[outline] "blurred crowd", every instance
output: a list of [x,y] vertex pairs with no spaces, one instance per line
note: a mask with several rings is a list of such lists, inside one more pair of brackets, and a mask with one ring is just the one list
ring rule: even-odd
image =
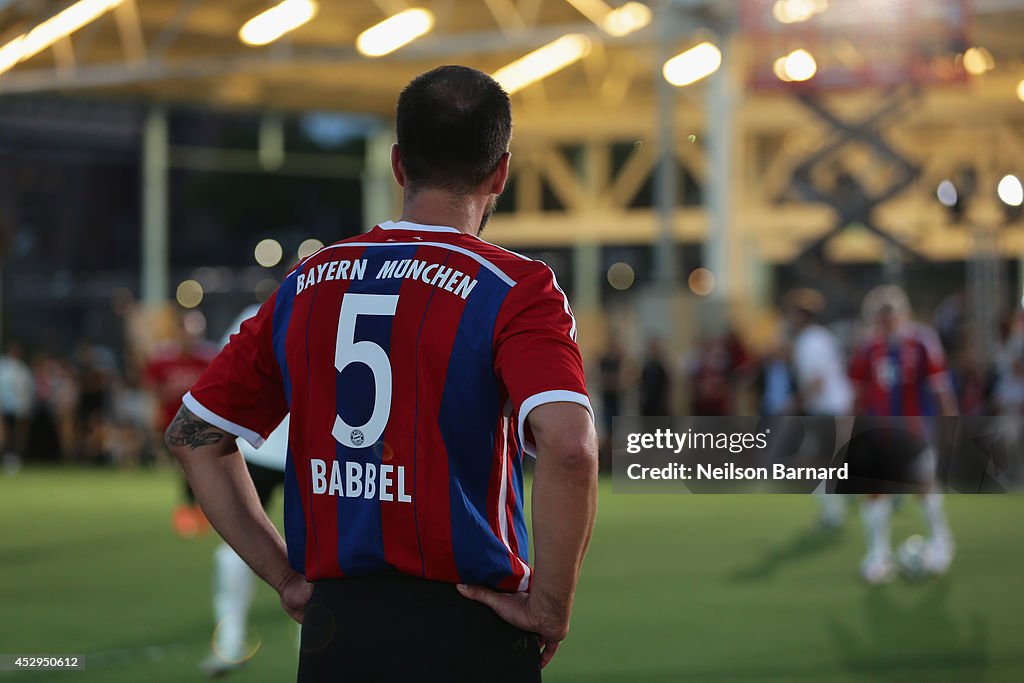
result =
[[216,349],[201,338],[182,332],[177,338],[161,342],[142,357],[131,353],[118,354],[114,349],[82,341],[70,355],[60,355],[26,347],[18,341],[8,341],[0,358],[0,455],[8,467],[26,458],[92,465],[126,465],[153,464],[163,455],[162,432],[177,410],[182,396],[210,362]]
[[[608,343],[588,369],[591,390],[605,438],[610,434],[613,415],[753,415],[850,414],[855,408],[848,386],[849,358],[871,329],[865,320],[826,320],[824,297],[812,290],[797,290],[784,297],[779,310],[779,328],[773,341],[756,347],[735,331],[698,337],[690,350],[680,353],[656,337],[645,340],[638,354],[626,349],[623,334],[612,332]],[[58,355],[9,340],[0,356],[0,457],[63,461],[68,463],[133,465],[154,463],[163,454],[162,432],[173,417],[184,394],[213,357],[217,348],[193,331],[188,333],[178,318],[173,333],[156,343],[123,352],[84,341],[69,355]],[[962,415],[1024,415],[1024,311],[1016,311],[1004,320],[996,352],[980,353],[974,344],[964,297],[957,294],[941,304],[928,322],[938,341],[952,382],[957,412]]]

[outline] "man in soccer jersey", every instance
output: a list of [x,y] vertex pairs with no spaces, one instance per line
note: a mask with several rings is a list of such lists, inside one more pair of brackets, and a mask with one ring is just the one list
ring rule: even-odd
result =
[[862,424],[849,445],[848,455],[852,487],[868,494],[860,506],[869,550],[861,565],[862,576],[871,584],[885,583],[894,575],[890,534],[892,499],[887,493],[912,487],[922,492],[920,500],[930,535],[923,554],[924,570],[934,574],[944,573],[952,562],[954,546],[943,508],[942,495],[931,490],[935,476],[936,457],[929,438],[934,426],[927,418],[939,415],[955,415],[957,407],[940,342],[932,329],[911,319],[909,302],[903,290],[894,286],[883,286],[869,292],[864,305],[865,317],[874,322],[873,332],[854,354],[850,373],[856,390],[858,419]]
[[[299,681],[535,681],[566,635],[577,578],[591,533],[596,507],[597,443],[572,312],[550,269],[478,238],[509,175],[510,98],[491,77],[472,69],[448,65],[413,79],[399,97],[392,167],[404,194],[402,218],[322,249],[295,268],[254,318],[246,322],[183,401],[183,407],[166,434],[212,524],[255,572],[278,590],[284,608],[303,624]],[[258,446],[289,410],[291,417],[285,478],[285,546],[262,509],[230,434]],[[532,495],[534,560],[528,557],[522,466],[524,453],[537,458]]]

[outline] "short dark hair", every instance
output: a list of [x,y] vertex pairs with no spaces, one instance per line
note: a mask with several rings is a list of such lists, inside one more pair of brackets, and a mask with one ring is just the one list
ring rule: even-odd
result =
[[507,150],[511,135],[511,109],[509,96],[495,80],[485,73],[463,66],[442,66],[422,74],[411,81],[399,96],[396,113],[397,142],[409,189],[413,191],[426,187],[440,188],[455,192],[468,192],[481,183],[496,170],[501,157]]

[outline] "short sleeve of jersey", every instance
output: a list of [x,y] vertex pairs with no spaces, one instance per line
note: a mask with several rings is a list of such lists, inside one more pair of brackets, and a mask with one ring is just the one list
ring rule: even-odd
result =
[[242,438],[258,449],[265,439],[281,422],[288,410],[280,369],[273,350],[273,318],[276,296],[272,296],[265,302],[256,315],[243,323],[238,333],[231,336],[228,343],[183,399],[184,405],[199,418],[229,433]]
[[586,388],[582,359],[575,339],[576,327],[567,299],[558,286],[551,269],[545,268],[524,278],[511,289],[503,304],[496,323],[495,340],[495,372],[507,391],[518,422],[519,441],[525,452],[535,457],[536,452],[527,422],[528,414],[539,405],[557,402],[573,402],[584,406],[593,417],[593,412]]

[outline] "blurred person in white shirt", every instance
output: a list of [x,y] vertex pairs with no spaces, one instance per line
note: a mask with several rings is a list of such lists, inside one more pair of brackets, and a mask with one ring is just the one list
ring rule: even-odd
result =
[[35,383],[31,370],[24,360],[23,350],[19,342],[8,342],[5,355],[0,356],[0,412],[3,418],[3,447],[0,451],[5,459],[24,457],[24,451],[27,444],[28,431],[34,405],[35,393]]
[[[822,417],[851,415],[853,410],[854,391],[847,372],[846,363],[835,335],[818,321],[818,317],[825,307],[825,299],[818,291],[804,288],[791,291],[785,297],[786,318],[793,335],[791,362],[796,382],[797,396],[801,412],[805,415]],[[827,528],[839,527],[844,520],[847,505],[843,497],[817,491],[821,512],[820,523]]]
[[1021,353],[1011,361],[1008,368],[1001,375],[995,386],[993,397],[999,415],[1016,416],[1024,416],[1024,352]]

